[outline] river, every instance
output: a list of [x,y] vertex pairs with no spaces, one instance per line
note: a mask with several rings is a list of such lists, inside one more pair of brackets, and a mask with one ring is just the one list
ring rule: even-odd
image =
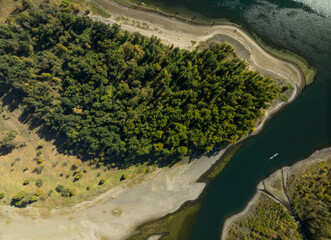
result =
[[[190,239],[197,240],[219,239],[225,219],[242,210],[255,193],[256,185],[274,171],[286,165],[290,165],[311,155],[314,151],[331,145],[331,0],[213,0],[145,0],[146,3],[157,5],[163,10],[188,16],[196,16],[196,21],[203,18],[212,22],[224,18],[230,21],[241,25],[252,34],[256,35],[268,44],[281,49],[287,49],[305,58],[309,63],[317,68],[318,72],[313,84],[307,86],[297,100],[292,103],[267,122],[262,132],[258,135],[248,139],[245,142],[222,173],[208,186],[208,192],[202,201],[202,205],[190,234]],[[279,154],[272,159],[268,159],[277,153]]]

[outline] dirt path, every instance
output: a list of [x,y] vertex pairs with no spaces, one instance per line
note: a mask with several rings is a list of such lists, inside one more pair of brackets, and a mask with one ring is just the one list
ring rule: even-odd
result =
[[[196,182],[224,153],[225,149],[211,157],[203,157],[188,164],[178,164],[173,167],[162,169],[160,173],[153,178],[143,183],[128,189],[117,187],[91,201],[81,203],[70,209],[51,210],[30,208],[24,209],[17,209],[10,207],[0,207],[0,239],[7,240],[18,239],[31,240],[46,239],[50,240],[69,239],[123,239],[134,232],[136,227],[147,221],[159,218],[178,209],[186,201],[197,199],[205,187],[205,183]],[[105,19],[95,16],[90,16],[94,19],[108,23],[121,23],[122,28],[132,32],[137,31],[146,36],[156,35],[165,43],[192,50],[194,47],[191,41],[204,41],[211,38],[216,34],[220,40],[224,38],[235,47],[238,55],[250,64],[254,68],[264,74],[288,80],[293,86],[294,90],[289,102],[293,100],[304,85],[304,77],[300,69],[294,64],[279,59],[265,52],[247,33],[236,27],[228,25],[222,25],[211,27],[193,25],[180,21],[149,12],[141,11],[124,7],[112,1],[96,0],[112,13],[112,19]],[[277,102],[266,112],[265,119],[285,104],[285,103]],[[140,21],[142,27],[144,21],[148,26],[145,30],[132,25],[132,20]],[[119,20],[120,15],[130,20]],[[263,122],[255,133],[262,128]]]

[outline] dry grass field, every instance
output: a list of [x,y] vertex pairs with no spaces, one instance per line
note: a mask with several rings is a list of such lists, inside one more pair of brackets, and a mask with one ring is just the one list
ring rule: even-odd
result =
[[[54,140],[48,141],[40,137],[38,133],[39,128],[32,129],[30,124],[25,122],[20,118],[21,114],[21,107],[14,101],[11,93],[3,93],[2,91],[0,101],[0,140],[13,130],[18,134],[14,139],[15,147],[12,151],[2,151],[0,154],[0,192],[5,192],[5,197],[0,200],[0,204],[10,204],[13,197],[18,192],[25,191],[29,197],[34,196],[38,200],[31,205],[33,206],[54,207],[65,206],[69,206],[87,199],[90,199],[116,186],[122,184],[126,187],[140,182],[156,169],[156,167],[143,165],[132,166],[127,169],[117,169],[114,165],[98,166],[84,162],[75,156],[60,153],[54,144]],[[71,197],[64,197],[54,189],[60,184],[66,189],[69,189],[75,194]],[[99,184],[101,179],[106,179],[102,185]]]

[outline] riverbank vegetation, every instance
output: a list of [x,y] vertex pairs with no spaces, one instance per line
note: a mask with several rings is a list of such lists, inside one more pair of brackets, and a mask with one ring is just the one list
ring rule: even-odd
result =
[[67,140],[64,145],[67,152],[86,155],[98,161],[124,159],[133,164],[139,156],[158,156],[162,159],[180,159],[196,150],[207,152],[211,151],[215,145],[224,145],[235,142],[254,128],[257,119],[262,116],[262,110],[268,108],[272,100],[280,95],[281,88],[270,79],[263,78],[258,73],[247,70],[245,63],[236,57],[231,47],[225,44],[218,44],[202,50],[189,51],[163,45],[157,37],[147,38],[137,33],[131,34],[120,30],[118,25],[108,26],[85,17],[74,15],[75,11],[64,2],[58,9],[44,5],[42,9],[31,8],[28,13],[21,13],[1,27],[0,55],[0,81],[20,93],[29,116],[56,132],[65,134]]
[[304,232],[307,235],[308,239],[320,240],[327,239],[331,239],[331,208],[330,210],[331,202],[331,160],[327,163],[322,163],[317,167],[306,170],[305,173],[295,179],[290,187],[295,190],[292,193],[291,204],[294,214],[301,224]]
[[286,191],[290,201],[290,206],[285,207],[264,193],[259,193],[261,197],[256,201],[257,206],[253,207],[244,215],[235,221],[227,231],[227,235],[226,239],[314,239],[319,240],[331,238],[330,228],[331,230],[331,213],[330,209],[331,203],[331,189],[330,185],[331,175],[331,161],[330,159],[321,163],[306,165],[308,166],[300,166],[299,171],[294,174],[290,174],[287,180]]
[[247,239],[285,239],[303,239],[301,235],[298,231],[298,227],[294,220],[287,211],[285,207],[269,198],[262,193],[257,206],[255,208],[252,214],[247,216],[246,218],[238,221],[230,228],[228,235],[226,239],[228,240]]
[[153,222],[142,225],[139,229],[139,233],[135,234],[127,239],[130,240],[141,240],[146,239],[150,236],[157,235],[162,236],[162,239],[167,240],[174,240],[179,239],[184,240],[189,239],[189,232],[193,225],[194,221],[192,220],[197,214],[200,208],[200,203],[196,203],[192,205],[189,204],[178,211],[168,216],[166,216]]

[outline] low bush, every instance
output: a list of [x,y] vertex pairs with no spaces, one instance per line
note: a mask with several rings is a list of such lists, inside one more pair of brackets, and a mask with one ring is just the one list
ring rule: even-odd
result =
[[120,181],[122,181],[126,179],[127,177],[127,175],[125,174],[123,174],[120,179]]
[[24,186],[29,184],[31,182],[29,181],[31,180],[28,179],[24,180],[23,184]]
[[58,185],[57,186],[55,189],[58,193],[60,193],[64,190],[64,186],[60,184]]
[[41,187],[43,184],[43,180],[38,178],[36,181],[36,185],[37,187]]
[[5,192],[0,192],[0,199],[3,199],[5,196]]

